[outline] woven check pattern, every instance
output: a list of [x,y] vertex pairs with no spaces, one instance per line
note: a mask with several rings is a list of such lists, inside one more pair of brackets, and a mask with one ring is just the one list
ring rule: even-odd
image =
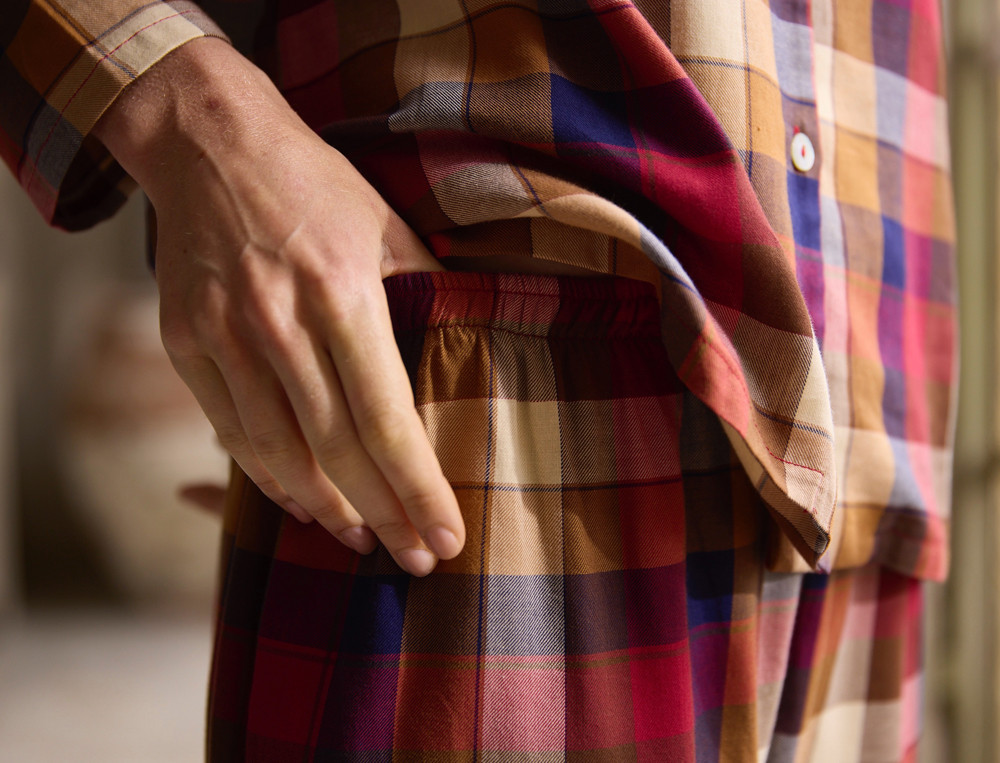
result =
[[401,573],[384,550],[359,558],[314,524],[300,526],[239,475],[227,509],[223,583],[213,672],[209,747],[211,761],[388,760],[451,761],[804,760],[834,750],[836,760],[901,759],[915,745],[919,686],[920,583],[874,567],[826,576],[765,574],[762,526],[768,513],[731,449],[722,427],[673,372],[661,341],[654,288],[631,280],[436,273],[392,278],[386,283],[396,331],[420,412],[448,478],[455,487],[469,534],[466,551],[422,580]]
[[[708,101],[739,152],[770,223],[794,263],[821,348],[833,412],[838,484],[836,567],[850,567],[874,558],[901,571],[935,579],[943,579],[947,568],[956,323],[953,264],[953,228],[940,15],[937,2],[776,1],[744,4],[736,0],[672,2],[670,18],[648,12],[681,64]],[[812,138],[819,160],[809,173],[796,172],[789,160],[790,140],[800,130]],[[722,19],[742,18],[742,34],[710,35],[704,31]]]
[[[946,572],[955,354],[953,254],[939,15],[934,0],[895,2],[860,0],[675,0],[671,3],[616,0],[366,0],[206,0],[203,6],[265,67],[306,120],[353,160],[441,257],[510,254],[554,260],[652,282],[659,290],[668,356],[683,383],[714,411],[778,528],[769,559],[774,570],[807,570],[832,540],[823,567],[847,568],[875,560],[910,574],[939,580]],[[125,178],[85,133],[124,85],[173,47],[203,33],[220,34],[204,14],[181,2],[18,0],[0,22],[1,153],[46,216],[67,228],[90,224],[120,203]],[[819,160],[807,174],[795,171],[786,158],[795,132],[811,135]]]
[[[291,521],[237,474],[228,509],[210,718],[212,760],[912,760],[919,727],[921,578],[941,579],[946,572],[955,353],[953,248],[939,16],[934,0],[364,0],[205,0],[205,11],[185,2],[15,0],[0,18],[0,153],[47,219],[68,228],[90,225],[122,203],[128,180],[86,132],[124,87],[177,45],[220,29],[257,58],[312,127],[347,154],[441,258],[503,254],[559,261],[630,279],[593,281],[450,275],[414,276],[388,282],[395,324],[425,422],[465,514],[471,541],[462,556],[421,581],[403,576],[384,553],[358,559],[320,531]],[[811,138],[818,162],[802,174],[787,159],[796,132]],[[810,568],[827,546],[823,575],[784,574]]]
[[[741,462],[804,560],[811,566],[827,546],[836,496],[831,414],[821,360],[794,271],[761,208],[738,155],[694,85],[639,9],[629,2],[469,3],[279,3],[274,76],[291,104],[330,142],[345,152],[439,256],[511,254],[564,261],[603,272],[649,279],[659,287],[668,356],[682,381],[722,419]],[[318,58],[302,58],[302,40],[324,28],[336,43]],[[780,379],[761,361],[775,352],[785,362]]]
[[[776,570],[806,570],[834,533],[824,566],[846,568],[876,560],[907,573],[940,580],[946,572],[955,343],[952,234],[938,14],[934,3],[801,2],[747,3],[736,0],[660,3],[599,2],[431,3],[384,1],[373,3],[277,3],[277,34],[265,57],[287,97],[326,138],[347,153],[441,257],[518,253],[651,281],[659,287],[668,354],[682,381],[720,417],[737,454],[785,535],[775,537],[769,560]],[[787,159],[795,133],[811,135],[819,159],[810,173],[797,172]],[[323,28],[338,42],[319,56],[302,54]]]
[[217,26],[192,3],[181,0],[142,3],[131,0],[7,0],[0,16],[0,61],[0,157],[12,170],[41,213],[53,224],[69,229],[87,228],[119,208],[133,185],[98,142],[86,137],[101,115],[127,85],[174,48],[205,34],[222,35]]

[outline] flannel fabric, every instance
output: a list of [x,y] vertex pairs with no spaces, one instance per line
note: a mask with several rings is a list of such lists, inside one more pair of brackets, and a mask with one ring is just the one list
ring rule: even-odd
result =
[[[389,283],[401,343],[429,429],[466,512],[472,540],[462,556],[425,580],[405,579],[382,555],[362,560],[281,515],[239,477],[233,485],[213,682],[212,741],[215,758],[299,759],[433,759],[623,759],[907,760],[918,730],[920,580],[946,574],[955,336],[952,228],[938,10],[933,0],[206,0],[201,6],[266,69],[306,121],[349,157],[441,258],[505,254],[559,261],[653,285],[661,346],[649,341],[651,304],[621,280],[576,287],[575,281],[405,279]],[[0,20],[1,152],[49,220],[68,227],[94,222],[120,200],[121,172],[83,134],[127,82],[177,44],[216,28],[190,5],[139,0],[96,3],[19,0]],[[568,352],[567,315],[581,328],[606,323],[607,334],[587,336],[588,351]],[[818,161],[802,173],[788,159],[796,133],[810,137]],[[813,568],[823,550],[828,576],[789,574]],[[52,34],[62,58],[40,48]]]
[[[952,231],[939,18],[935,0],[674,0],[670,3],[647,0],[365,0],[208,0],[202,4],[235,40],[245,41],[306,120],[347,154],[439,256],[515,253],[655,282],[659,290],[668,356],[683,382],[721,418],[733,447],[784,534],[774,533],[769,558],[774,570],[807,570],[833,539],[823,567],[855,567],[874,560],[919,577],[941,579],[946,572],[955,353]],[[121,172],[80,138],[126,83],[169,49],[215,26],[187,3],[129,0],[101,3],[20,0],[0,21],[3,154],[43,212],[63,226],[92,222],[117,201]],[[794,133],[810,135],[818,160],[809,172],[797,172],[787,158]]]
[[488,761],[898,760],[913,755],[919,723],[920,581],[874,565],[827,576],[765,573],[762,527],[767,511],[737,460],[718,421],[680,381],[662,346],[655,289],[633,280],[435,273],[393,277],[386,284],[397,339],[413,384],[417,405],[448,479],[455,487],[469,534],[467,551],[424,579],[405,576],[384,550],[363,558],[343,547],[316,524],[302,525],[272,504],[240,474],[227,506],[220,610],[210,706],[209,756],[212,761],[359,760]]
[[[900,571],[941,580],[947,571],[956,355],[952,215],[941,25],[937,1],[772,0],[769,4],[716,0],[671,3],[672,15],[659,26],[681,64],[707,99],[742,158],[773,229],[794,263],[822,352],[833,412],[838,488],[834,565],[843,569],[873,558]],[[788,162],[791,138],[800,130],[811,137],[818,156],[814,169],[801,174]],[[701,30],[739,14],[743,33],[707,37]]]
[[[824,566],[847,568],[875,560],[914,575],[940,579],[946,570],[954,334],[951,228],[938,15],[933,2],[898,3],[845,0],[746,2],[740,0],[501,2],[289,2],[276,2],[276,34],[265,57],[286,97],[330,142],[344,150],[441,257],[516,252],[656,282],[659,287],[667,352],[682,381],[721,418],[738,456],[785,533],[771,549],[772,569],[806,570],[834,533]],[[819,161],[806,173],[787,160],[796,131],[811,136]],[[335,42],[318,56],[302,53],[323,28]]]
[[86,228],[109,215],[121,205],[132,184],[99,143],[87,135],[102,114],[125,86],[172,50],[206,33],[222,36],[216,25],[191,2],[134,2],[130,0],[6,0],[0,18],[0,88],[0,154],[47,221],[68,229]]

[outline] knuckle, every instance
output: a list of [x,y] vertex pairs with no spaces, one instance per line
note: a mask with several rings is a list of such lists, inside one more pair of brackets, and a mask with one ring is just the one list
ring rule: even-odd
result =
[[298,450],[296,446],[295,439],[290,433],[280,430],[270,430],[251,434],[248,438],[250,445],[253,450],[262,461],[281,464],[290,462],[295,456]]
[[199,311],[191,313],[190,320],[192,337],[197,341],[208,346],[223,340],[218,336],[230,332],[230,324],[224,311],[214,312]]
[[349,334],[351,328],[360,318],[371,314],[371,308],[364,293],[358,287],[358,278],[348,279],[342,274],[327,274],[321,277],[310,278],[305,286],[307,295],[314,308],[323,314],[325,323],[334,336]]
[[345,517],[342,505],[338,502],[327,501],[316,504],[310,504],[307,509],[308,513],[324,526],[328,530],[335,534],[347,528],[349,524],[347,517]]
[[265,298],[255,298],[247,301],[242,307],[237,320],[239,327],[235,331],[267,347],[270,351],[283,355],[290,354],[296,332],[294,311],[282,309],[282,305],[269,301]]
[[221,425],[215,427],[216,434],[221,445],[227,452],[234,456],[238,456],[246,452],[248,447],[248,443],[246,435],[241,427],[234,425]]
[[193,313],[189,318],[166,325],[161,322],[161,339],[168,354],[175,363],[184,363],[207,357],[217,358],[228,356],[232,343],[233,333],[225,317],[213,318],[203,313]]
[[254,328],[270,328],[275,320],[275,312],[271,303],[267,296],[255,291],[251,291],[242,299],[240,304],[241,316]]
[[359,449],[360,444],[354,432],[349,428],[339,428],[326,434],[317,441],[312,448],[317,461],[322,464],[332,464],[344,461]]
[[300,263],[295,275],[297,285],[308,298],[319,300],[325,300],[332,296],[330,285],[340,280],[336,271],[314,260],[308,260]]
[[425,489],[423,485],[410,486],[396,488],[397,496],[410,517],[424,519],[431,517],[437,512],[440,502],[436,495],[431,490]]
[[405,424],[408,411],[401,401],[383,397],[367,403],[362,407],[358,417],[359,421],[359,431],[366,447],[385,452],[397,452],[405,446],[408,440]]
[[375,521],[369,521],[369,525],[372,531],[389,546],[393,546],[393,540],[398,540],[402,542],[410,541],[415,532],[410,524],[405,518],[393,518],[389,517]]
[[215,330],[225,323],[225,316],[230,309],[231,301],[226,293],[218,284],[208,283],[196,288],[185,298],[161,307],[161,325],[173,323],[190,326],[189,331],[195,336]]
[[201,355],[199,344],[191,325],[186,321],[173,318],[163,318],[160,324],[161,341],[169,357],[175,360],[180,360]]
[[347,332],[349,327],[360,313],[353,304],[351,300],[328,293],[328,285],[319,285],[314,290],[311,301],[313,309],[323,317],[324,324],[335,337],[341,332]]

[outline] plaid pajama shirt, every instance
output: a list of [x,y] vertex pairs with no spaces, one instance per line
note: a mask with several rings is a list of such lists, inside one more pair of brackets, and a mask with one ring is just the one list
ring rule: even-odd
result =
[[[955,333],[952,230],[938,9],[929,0],[695,1],[282,0],[202,4],[237,42],[252,41],[256,55],[300,114],[359,168],[440,257],[510,254],[555,260],[650,284],[657,298],[662,353],[658,389],[632,394],[629,372],[580,371],[607,378],[581,408],[564,385],[544,391],[526,380],[507,398],[490,391],[420,398],[421,386],[456,391],[469,381],[457,363],[415,365],[413,378],[429,430],[471,421],[496,452],[459,451],[477,465],[494,464],[480,487],[510,523],[459,558],[480,568],[443,569],[427,583],[402,580],[378,558],[347,561],[322,539],[307,539],[237,480],[230,519],[212,704],[214,756],[376,759],[439,754],[441,759],[643,758],[898,759],[912,755],[919,723],[919,581],[946,574]],[[217,29],[190,3],[20,1],[1,22],[0,151],[44,214],[66,228],[90,224],[119,203],[127,180],[86,133],[121,88],[176,45]],[[654,524],[608,528],[633,484],[624,457],[599,481],[615,498],[602,509],[573,508],[580,495],[604,506],[554,462],[525,455],[554,435],[564,457],[593,441],[591,457],[656,446],[657,457],[637,460],[664,484],[658,528],[672,528],[651,558],[641,539]],[[410,337],[463,331],[429,324],[406,289],[450,305],[469,285],[430,281],[393,292],[394,307],[412,318]],[[554,288],[566,310],[579,310],[577,287],[531,282],[525,311],[542,311]],[[818,161],[802,173],[788,159],[796,133],[810,137]],[[590,338],[623,369],[632,368],[610,323],[611,333]],[[576,361],[538,356],[525,365],[548,379]],[[609,543],[577,569],[569,563],[582,538]],[[516,334],[526,346],[558,324],[549,317]],[[495,367],[478,365],[480,379],[513,371],[509,352]],[[464,602],[457,626],[430,602]],[[436,701],[454,712],[447,725],[426,716]],[[509,326],[486,322],[475,330],[509,337]],[[600,304],[630,304],[614,287]],[[597,618],[591,629],[579,628],[580,608]],[[457,687],[432,697],[419,686]],[[449,438],[434,440],[446,462]],[[829,575],[801,574],[819,564]]]

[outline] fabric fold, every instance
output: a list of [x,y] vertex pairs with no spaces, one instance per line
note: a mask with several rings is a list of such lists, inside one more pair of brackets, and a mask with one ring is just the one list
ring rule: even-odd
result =
[[[815,568],[829,544],[836,502],[833,426],[827,382],[808,311],[792,263],[762,209],[742,162],[707,103],[658,35],[632,4],[610,3],[600,17],[602,43],[619,53],[620,91],[609,92],[604,69],[576,71],[572,82],[554,68],[542,79],[532,74],[517,83],[532,93],[544,92],[549,102],[533,104],[550,115],[526,123],[515,137],[493,101],[505,95],[500,86],[472,75],[466,88],[448,88],[407,75],[402,52],[397,52],[395,84],[400,90],[397,106],[385,115],[350,118],[326,102],[324,137],[347,154],[441,258],[507,253],[584,265],[601,272],[648,279],[659,287],[664,344],[681,381],[719,416],[744,468],[786,536],[771,557],[777,570]],[[543,44],[550,18],[538,18],[539,35],[521,15],[523,45]],[[633,115],[630,130],[621,130],[620,113]],[[488,72],[490,63],[480,51],[474,65]],[[602,48],[593,46],[595,61],[602,61]],[[294,106],[299,89],[287,92]],[[316,110],[315,98],[301,109]],[[525,57],[541,59],[545,49]]]

